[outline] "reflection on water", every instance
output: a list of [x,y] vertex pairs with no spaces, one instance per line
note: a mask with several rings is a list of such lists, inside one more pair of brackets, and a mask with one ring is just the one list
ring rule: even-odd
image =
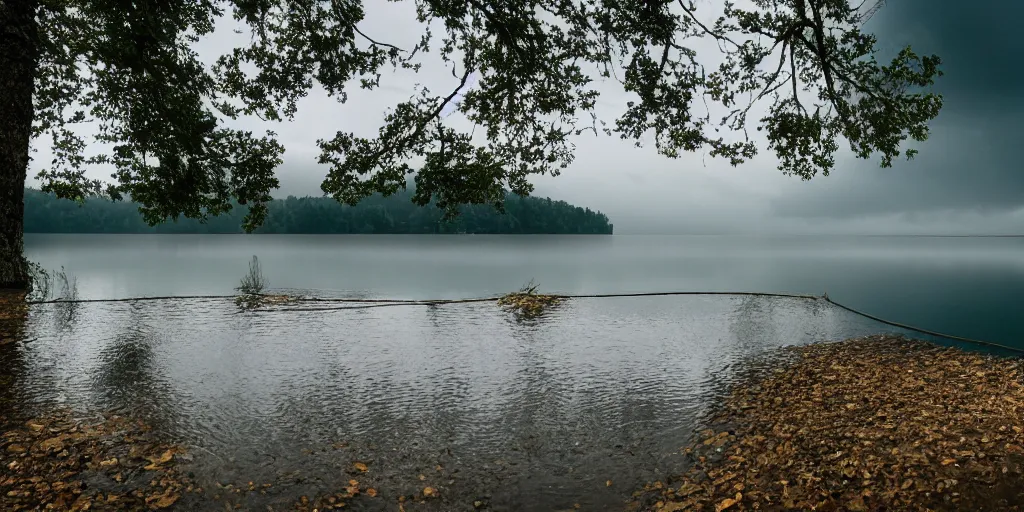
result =
[[814,300],[708,296],[573,300],[542,319],[518,324],[490,303],[346,310],[239,313],[229,299],[77,304],[74,315],[60,311],[63,304],[34,306],[20,335],[25,341],[1,349],[5,396],[10,395],[19,415],[62,404],[85,414],[111,409],[139,416],[192,448],[196,475],[203,482],[274,482],[274,493],[251,495],[245,505],[254,510],[278,509],[302,495],[331,492],[349,478],[343,471],[354,460],[366,461],[372,470],[363,478],[380,490],[381,499],[352,503],[357,507],[393,506],[393,498],[432,485],[453,502],[439,507],[471,510],[474,499],[488,499],[493,510],[555,510],[580,504],[587,510],[617,509],[638,485],[681,470],[685,462],[679,451],[706,411],[733,381],[780,346],[892,331]]
[[297,235],[25,235],[26,257],[50,269],[64,268],[76,280],[82,299],[186,295],[233,294],[253,255],[257,255],[271,286],[276,292],[375,298],[440,299],[497,296],[517,289],[533,279],[544,293],[585,294],[679,291],[748,291],[829,295],[838,302],[887,319],[953,335],[1024,347],[1024,319],[1017,306],[1024,298],[1024,238],[984,238],[801,236],[512,236],[373,235],[363,236]]

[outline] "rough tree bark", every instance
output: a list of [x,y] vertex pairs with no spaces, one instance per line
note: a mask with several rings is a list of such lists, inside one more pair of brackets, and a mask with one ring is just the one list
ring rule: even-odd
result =
[[27,263],[23,254],[24,190],[29,160],[29,149],[33,117],[33,102],[34,82],[38,56],[38,28],[35,19],[39,0],[1,0],[0,5],[0,289],[25,289],[29,284]]

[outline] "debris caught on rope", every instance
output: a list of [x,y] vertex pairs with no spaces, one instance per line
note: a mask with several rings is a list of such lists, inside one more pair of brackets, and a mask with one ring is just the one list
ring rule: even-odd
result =
[[299,298],[287,295],[264,294],[260,293],[258,294],[242,294],[235,297],[235,304],[243,310],[253,310],[269,306],[276,306],[296,302],[300,299]]
[[507,294],[497,299],[497,304],[513,314],[519,319],[529,319],[538,317],[561,303],[565,299],[560,296],[541,294],[537,293],[538,286],[531,281],[517,292]]

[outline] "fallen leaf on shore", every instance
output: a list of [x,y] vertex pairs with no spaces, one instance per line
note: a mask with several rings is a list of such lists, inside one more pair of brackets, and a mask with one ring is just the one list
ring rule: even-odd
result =
[[720,512],[729,508],[736,504],[736,500],[732,498],[727,498],[717,504],[715,508],[716,512]]
[[43,441],[39,444],[39,448],[44,452],[58,452],[63,450],[64,446],[63,439],[60,435],[56,437],[50,438]]
[[148,505],[152,508],[157,509],[169,507],[175,503],[180,497],[180,496],[169,489],[160,495],[154,496],[146,500]]
[[686,503],[680,502],[670,502],[662,505],[658,510],[658,512],[676,512],[685,510],[692,505]]
[[152,463],[144,467],[144,469],[149,470],[154,470],[159,469],[160,466],[169,462],[173,459],[174,451],[173,447],[165,451],[158,456],[152,456],[146,458]]
[[369,468],[368,467],[365,463],[359,462],[355,462],[353,465],[355,469],[361,472],[368,472]]

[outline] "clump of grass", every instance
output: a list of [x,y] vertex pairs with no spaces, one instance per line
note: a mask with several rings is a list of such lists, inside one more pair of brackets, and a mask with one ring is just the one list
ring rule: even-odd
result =
[[77,277],[73,275],[68,275],[63,266],[62,266],[59,272],[56,272],[56,280],[60,283],[61,289],[60,299],[65,300],[77,300],[78,296],[77,281]]
[[37,263],[29,262],[29,292],[26,297],[30,300],[49,300],[54,298],[54,294],[59,290],[59,294],[55,299],[72,301],[78,299],[77,277],[67,272],[63,266],[57,271],[47,270]]
[[241,293],[235,299],[235,303],[244,310],[250,310],[269,305],[276,305],[294,301],[294,297],[286,295],[278,295],[266,294],[267,280],[262,271],[258,258],[254,255],[249,264],[249,271],[241,280],[239,286],[235,289]]
[[249,265],[249,271],[241,280],[239,286],[235,289],[245,295],[258,295],[262,294],[266,287],[267,281],[262,272],[257,256],[253,255]]
[[51,297],[54,281],[52,274],[37,263],[33,262],[28,262],[29,280],[29,288],[26,298],[29,300],[46,300]]
[[518,291],[507,294],[499,298],[497,303],[507,311],[511,312],[519,319],[527,319],[539,317],[562,302],[562,297],[537,293],[538,285],[531,280]]

